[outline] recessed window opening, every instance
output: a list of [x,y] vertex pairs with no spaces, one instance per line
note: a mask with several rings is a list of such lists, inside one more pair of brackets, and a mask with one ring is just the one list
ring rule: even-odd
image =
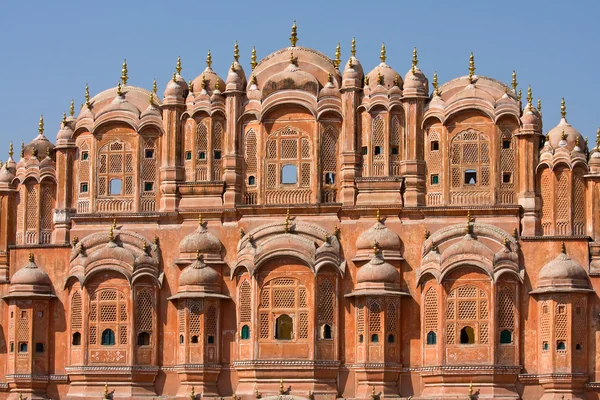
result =
[[334,184],[335,182],[335,174],[330,172],[327,173],[326,172],[324,176],[325,184]]
[[436,333],[432,331],[431,331],[427,333],[427,345],[435,345],[437,341]]
[[470,169],[465,171],[464,176],[464,183],[467,185],[475,185],[477,182],[477,171],[472,169]]
[[115,335],[113,330],[109,329],[105,329],[102,333],[101,340],[101,345],[109,346],[110,345],[115,345]]
[[393,343],[395,342],[395,338],[393,334],[389,334],[387,339],[388,341],[388,343]]
[[214,159],[217,160],[221,159],[221,151],[214,151]]
[[180,335],[179,338],[179,342],[180,344],[184,344],[184,335]]
[[296,165],[291,164],[287,164],[282,167],[281,174],[281,183],[284,184],[296,184],[297,182],[297,169]]
[[44,351],[44,345],[45,344],[37,342],[39,343],[36,343],[36,353],[43,353]]
[[511,141],[509,140],[503,140],[502,143],[502,148],[505,149],[510,149],[511,147]]
[[576,350],[579,351],[583,348],[582,347],[581,344],[577,343],[579,344],[576,344]]
[[393,155],[397,155],[399,154],[399,150],[398,146],[393,146],[391,149],[391,154]]
[[460,344],[474,344],[475,342],[475,333],[473,328],[469,326],[466,326],[461,329],[460,334]]
[[249,176],[248,179],[248,185],[252,185],[251,186],[256,184],[255,176]]
[[558,308],[558,312],[559,314],[563,314],[566,313],[566,306],[564,305],[559,305]]
[[137,343],[138,346],[146,346],[150,345],[150,337],[149,333],[146,332],[142,332],[138,334]]
[[28,352],[28,343],[26,342],[23,342],[19,343],[19,351],[20,353],[24,353]]
[[81,345],[81,333],[79,332],[74,332],[72,336],[72,345],[77,346]]
[[88,191],[88,183],[86,182],[84,182],[80,184],[80,193],[87,193]]
[[207,343],[210,344],[214,344],[214,336],[212,335],[208,335],[207,338]]
[[154,158],[154,150],[152,149],[146,149],[145,152],[145,157],[146,159],[150,159]]
[[191,160],[192,158],[192,153],[191,151],[187,151],[185,155],[185,159],[187,160]]
[[10,351],[11,353],[14,352],[14,342],[10,342]]
[[368,154],[368,150],[367,146],[363,146],[362,149],[362,153],[363,155],[367,155]]
[[500,334],[500,343],[503,344],[511,344],[513,341],[513,336],[512,331],[508,330],[502,330]]
[[81,159],[84,160],[88,160],[89,158],[89,152],[87,151],[83,151],[81,154]]
[[362,343],[364,342],[364,335],[362,334],[360,335],[359,336],[359,342]]
[[374,155],[381,155],[382,153],[382,147],[380,146],[375,146],[374,151]]
[[191,343],[197,344],[198,342],[198,337],[197,335],[193,335],[191,338]]
[[330,325],[328,324],[324,324],[321,328],[321,338],[324,339],[332,339],[332,330]]
[[566,350],[566,343],[563,341],[558,341],[557,344],[556,349],[559,350]]
[[431,185],[438,185],[439,183],[439,175],[435,174],[432,174],[430,179]]
[[122,183],[121,179],[112,179],[110,180],[109,193],[111,195],[121,195],[122,191]]
[[243,325],[241,331],[241,339],[244,340],[250,339],[250,329],[248,325]]
[[282,314],[276,319],[275,328],[275,338],[279,340],[289,340],[293,339],[293,321],[291,317],[286,314]]
[[509,172],[504,172],[502,176],[503,183],[511,183],[512,179],[512,174]]
[[153,191],[153,187],[154,183],[152,182],[144,182],[144,190],[145,192],[149,192]]
[[379,341],[379,335],[377,334],[372,334],[371,337],[371,342],[374,343],[378,343]]
[[549,349],[549,345],[547,341],[545,341],[544,340],[543,345],[542,347],[544,351],[547,351]]
[[439,141],[432,141],[431,144],[431,148],[430,146],[431,151],[438,151],[439,149]]
[[206,153],[204,152],[199,152],[198,155],[198,159],[202,160],[206,159]]

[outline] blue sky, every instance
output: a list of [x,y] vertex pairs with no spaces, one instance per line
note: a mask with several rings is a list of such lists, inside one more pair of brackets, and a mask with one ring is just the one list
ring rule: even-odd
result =
[[519,83],[525,96],[528,84],[532,86],[534,98],[542,98],[545,133],[557,124],[560,117],[560,98],[565,96],[569,122],[593,143],[600,123],[600,107],[597,96],[600,67],[600,29],[596,26],[600,11],[600,1],[439,1],[283,1],[238,2],[234,1],[116,1],[86,2],[12,1],[0,2],[0,159],[6,160],[9,142],[14,141],[17,154],[22,139],[27,143],[36,136],[39,115],[44,114],[47,137],[54,142],[63,111],[68,111],[70,100],[74,97],[77,111],[84,100],[84,86],[88,82],[92,95],[117,84],[123,58],[128,60],[130,84],[150,88],[155,77],[161,94],[174,69],[178,55],[182,58],[184,79],[194,79],[204,68],[207,49],[213,54],[213,68],[223,79],[232,60],[234,40],[238,40],[244,67],[248,72],[252,45],[256,46],[259,59],[287,45],[292,21],[297,20],[300,45],[314,48],[333,57],[337,42],[341,42],[344,63],[348,56],[351,38],[356,36],[358,57],[367,72],[377,64],[381,42],[386,43],[389,64],[403,76],[410,67],[413,46],[418,46],[420,66],[432,82],[433,71],[437,70],[440,83],[468,73],[469,52],[474,52],[478,74],[510,82],[512,70],[517,70]]

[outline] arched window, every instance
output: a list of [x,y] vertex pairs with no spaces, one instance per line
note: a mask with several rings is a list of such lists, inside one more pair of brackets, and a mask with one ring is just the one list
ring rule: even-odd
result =
[[28,343],[26,342],[22,342],[20,343],[19,344],[19,352],[24,353],[28,352]]
[[566,350],[566,343],[563,341],[557,341],[557,347],[556,345],[557,350],[567,351]]
[[329,279],[322,279],[319,285],[318,318],[318,323],[322,328],[320,337],[323,339],[332,339],[332,328],[334,321],[335,295],[332,284]]
[[128,345],[128,325],[129,321],[127,307],[127,301],[124,293],[113,289],[100,289],[92,294],[90,300],[90,306],[88,316],[88,323],[89,335],[88,342],[91,347],[102,345],[106,345],[104,334],[107,330],[111,332],[112,338],[110,345]]
[[379,335],[381,332],[381,307],[378,301],[372,299],[369,305],[369,331],[372,343],[379,343]]
[[378,343],[379,341],[379,335],[377,334],[372,334],[371,337],[371,342],[374,343]]
[[293,330],[294,332],[293,319],[289,315],[283,314],[276,318],[275,329],[275,338],[279,340],[289,340],[293,339]]
[[191,338],[191,343],[197,344],[198,342],[199,344],[199,339],[197,335],[193,335]]
[[[115,211],[115,207],[114,200],[101,199],[114,196],[131,197],[134,195],[134,153],[132,147],[129,143],[116,139],[103,145],[98,151],[97,178],[98,182],[97,189],[97,195],[99,199],[97,202],[97,211]],[[133,201],[123,201],[116,211],[133,211]]]
[[289,164],[282,166],[281,177],[281,183],[284,184],[296,184],[297,182],[297,169],[296,165]]
[[323,324],[321,328],[321,335],[320,335],[322,339],[332,339],[332,330],[330,325],[328,324]]
[[212,180],[222,180],[222,145],[224,132],[223,125],[219,120],[214,124],[213,131],[212,145],[213,167],[213,173]]
[[394,343],[395,341],[395,336],[392,334],[388,334],[388,343]]
[[504,329],[506,330],[502,330],[500,334],[500,343],[503,344],[509,344],[513,343],[513,334],[511,330],[510,330]]
[[390,175],[396,176],[400,176],[400,169],[401,153],[400,155],[402,131],[403,129],[398,116],[394,115],[391,122],[390,137],[390,144],[391,148],[390,155]]
[[323,176],[323,183],[326,185],[331,185],[335,184],[335,175],[337,172],[337,163],[338,151],[337,146],[338,136],[337,131],[333,126],[329,126],[322,132],[321,157],[321,168]]
[[372,176],[383,176],[385,173],[385,164],[386,160],[384,148],[385,144],[385,124],[383,116],[380,114],[373,119],[372,126],[372,146],[373,150],[372,155]]
[[539,177],[539,185],[538,189],[541,196],[541,226],[543,235],[553,235],[554,230],[553,215],[553,200],[554,196],[553,181],[553,176],[552,172],[548,167],[544,167]]
[[248,325],[243,325],[241,331],[241,339],[244,340],[250,339],[250,329]]
[[546,340],[545,342],[544,340],[543,345],[542,347],[544,351],[547,351],[549,348],[548,342]]
[[155,211],[156,207],[156,200],[158,181],[157,182],[158,172],[158,156],[156,150],[155,139],[149,138],[143,141],[143,157],[141,160],[140,172],[141,176],[141,192],[140,211],[145,212]]
[[455,135],[451,140],[450,157],[450,170],[451,174],[450,181],[451,199],[451,204],[488,204],[490,200],[490,155],[489,157],[490,146],[488,137],[484,134],[472,129],[468,129]]
[[109,329],[105,329],[102,333],[101,340],[101,345],[105,346],[110,345],[115,345],[115,335],[113,330]]
[[475,333],[473,328],[469,326],[466,326],[461,329],[460,334],[460,343],[463,344],[474,344],[475,342]]
[[427,334],[427,345],[435,345],[437,341],[436,333],[432,331],[429,331]]
[[195,181],[206,181],[209,179],[208,174],[208,167],[206,153],[208,150],[208,129],[205,121],[203,121],[197,125],[196,144],[196,177]]
[[180,344],[184,344],[184,335],[181,334],[179,337],[179,342]]
[[500,157],[500,170],[502,178],[500,182],[500,192],[499,201],[503,204],[509,204],[514,203],[514,189],[515,185],[514,178],[514,172],[515,162],[514,158],[515,150],[514,148],[512,134],[510,130],[507,129],[503,131],[501,136]]
[[[436,344],[436,339],[438,327],[438,297],[437,292],[434,287],[430,287],[427,291],[424,297],[424,324],[425,332],[427,332],[427,344]],[[434,343],[430,343],[430,337],[431,337]]]
[[146,332],[142,332],[138,334],[137,343],[138,346],[146,346],[150,345],[150,334]]
[[81,345],[81,333],[79,332],[74,332],[72,336],[72,345],[77,346]]

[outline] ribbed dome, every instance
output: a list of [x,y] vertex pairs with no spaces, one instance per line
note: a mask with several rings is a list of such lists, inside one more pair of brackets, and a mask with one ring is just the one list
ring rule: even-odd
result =
[[29,143],[24,147],[23,154],[26,159],[30,158],[34,155],[40,160],[46,156],[49,149],[51,153],[55,147],[44,135],[44,125],[43,120],[44,119],[40,118],[39,127],[38,131],[39,133],[37,137],[33,141]]
[[396,71],[384,62],[382,62],[367,74],[368,82],[369,82],[368,87],[373,90],[380,84],[388,90],[394,86],[402,86],[402,79]]
[[428,81],[423,72],[419,68],[415,66],[413,72],[412,68],[406,73],[404,81],[404,90],[405,94],[411,94],[427,96],[428,94]]
[[[164,93],[164,98],[167,99],[182,100],[185,92],[185,88],[176,80],[171,79],[167,84]],[[186,86],[187,88],[187,83]]]
[[203,73],[196,77],[193,81],[194,92],[202,91],[200,90],[204,89],[211,94],[218,86],[218,90],[225,90],[226,86],[225,82],[215,73],[210,66],[207,66]]
[[11,184],[15,177],[15,175],[8,169],[6,163],[0,170],[0,183],[9,184]]
[[335,97],[340,97],[340,93],[338,88],[332,83],[334,82],[327,82],[327,83],[321,90],[319,94],[319,98],[332,96]]
[[179,278],[179,286],[211,286],[218,285],[219,281],[219,274],[212,268],[208,266],[200,260],[197,260],[184,269]]
[[461,257],[467,254],[480,256],[491,261],[494,255],[492,251],[485,245],[476,240],[469,234],[468,234],[463,237],[463,239],[453,244],[443,251],[441,258],[442,265],[447,260],[455,256]]
[[194,254],[198,252],[201,254],[211,254],[220,255],[222,245],[220,241],[205,228],[202,222],[200,222],[198,228],[193,232],[184,238],[180,243],[179,249],[181,253]]
[[538,277],[538,284],[536,289],[531,293],[566,292],[582,292],[591,291],[587,274],[584,268],[579,264],[573,260],[567,255],[563,244],[563,250],[556,258],[545,265],[541,270]]
[[540,119],[538,113],[535,112],[533,108],[530,108],[528,104],[524,110],[522,118],[521,116],[521,121],[524,126],[526,125],[530,125],[539,126],[540,124]]
[[311,74],[302,70],[293,63],[290,63],[284,70],[271,76],[262,86],[263,99],[264,99],[271,94],[283,90],[298,90],[305,91],[317,96],[318,92],[319,84],[316,78]]
[[368,230],[362,233],[357,239],[356,244],[357,251],[366,251],[370,253],[375,243],[377,243],[377,247],[383,252],[388,251],[400,252],[402,243],[398,235],[394,232],[388,229],[382,222],[379,221]]
[[364,75],[364,71],[362,66],[360,62],[355,56],[351,56],[346,64],[344,68],[344,79],[346,79],[346,73],[352,74],[353,78],[355,73],[359,77],[357,78],[362,79]]
[[357,276],[357,285],[366,284],[396,284],[398,277],[398,273],[392,265],[386,262],[379,257],[375,256],[366,264],[358,269]]
[[8,295],[4,298],[17,297],[39,296],[41,295],[47,297],[52,296],[52,284],[49,275],[35,264],[32,253],[29,253],[29,262],[12,276]]
[[562,110],[562,117],[558,125],[550,130],[547,135],[547,139],[552,148],[556,149],[560,147],[572,151],[576,146],[577,143],[584,153],[587,149],[584,138],[580,133],[567,122],[565,109],[563,101]]

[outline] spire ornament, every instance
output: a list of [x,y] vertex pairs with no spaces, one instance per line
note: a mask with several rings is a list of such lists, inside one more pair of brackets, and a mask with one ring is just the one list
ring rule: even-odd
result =
[[74,99],[72,99],[70,105],[70,109],[69,113],[72,118],[74,115],[75,110]]
[[341,63],[341,49],[339,41],[336,47],[334,64],[337,70],[338,69]]
[[295,19],[292,27],[291,35],[289,39],[290,41],[291,47],[296,47],[296,44],[298,40],[297,33],[297,27]]
[[528,86],[527,97],[527,101],[530,106],[531,107],[532,107],[533,101],[532,91],[531,86]]
[[24,146],[24,142],[23,140],[21,144],[20,157],[23,158],[24,156],[24,150],[25,144]]
[[128,77],[128,73],[127,62],[125,58],[122,65],[121,77],[121,81],[123,85],[127,85]]
[[513,70],[512,75],[512,81],[511,85],[513,89],[513,92],[516,93],[517,88],[518,84],[517,79],[517,75],[515,70]]
[[379,69],[378,72],[377,81],[378,85],[383,85],[384,83],[384,78],[381,74]]
[[281,395],[285,394],[285,392],[283,382],[283,378],[280,378],[280,382],[279,393]]
[[411,71],[414,76],[418,63],[417,52],[417,48],[415,47],[414,46],[413,53],[412,64]]
[[596,142],[596,150],[600,150],[600,128],[597,129]]
[[541,100],[542,99],[538,98],[537,105],[538,110],[541,114],[542,110],[542,105]]
[[257,61],[256,50],[255,46],[253,46],[251,56],[251,68],[253,72],[257,64]]
[[212,51],[208,50],[206,60],[206,64],[208,69],[211,69],[212,63],[212,59],[211,52]]
[[237,40],[236,39],[234,46],[234,56],[235,62],[239,62],[239,48]]
[[522,91],[523,90],[519,89],[517,96],[518,101],[520,102],[522,99]]
[[378,208],[376,212],[376,219],[378,223],[381,222],[380,209]]
[[117,94],[118,96],[122,96],[122,90],[121,81],[119,81],[117,87]]
[[384,42],[382,42],[381,50],[380,53],[380,57],[381,63],[385,63],[387,57],[386,56],[386,50]]
[[561,253],[566,255],[567,254],[566,249],[565,243],[563,242],[562,241],[561,248]]
[[562,119],[566,119],[567,112],[566,111],[566,106],[564,98],[564,96],[561,101],[561,108],[560,106],[561,111],[561,115]]
[[43,115],[40,115],[40,117],[38,125],[38,131],[39,135],[43,136],[44,132],[44,124]]
[[289,208],[287,208],[286,213],[285,224],[284,229],[285,233],[289,233],[290,229],[290,215]]
[[439,96],[438,79],[437,75],[437,71],[434,71],[433,80],[434,95],[437,96]]
[[63,116],[61,122],[61,123],[63,127],[66,126],[67,122],[67,119],[66,112],[63,112]]
[[469,62],[469,78],[472,84],[473,81],[473,78],[475,71],[474,55],[473,52],[471,52]]
[[354,37],[353,36],[351,43],[351,56],[354,57],[356,56],[356,41]]
[[375,240],[373,243],[373,256],[376,257],[378,256],[379,252],[379,245],[378,241]]
[[175,82],[176,82],[176,80],[177,76],[176,71],[174,71],[172,77],[172,81]]
[[157,94],[157,83],[155,78],[153,81],[152,93],[153,92],[155,94]]
[[182,66],[181,61],[181,59],[179,55],[178,57],[176,67],[177,75],[181,75]]
[[85,104],[87,108],[89,108],[91,104],[90,101],[89,87],[87,83],[86,82],[85,93]]
[[[8,153],[10,158],[12,158],[14,153],[13,150],[13,142],[10,142],[9,147],[9,151]],[[599,133],[600,135],[600,130]]]

